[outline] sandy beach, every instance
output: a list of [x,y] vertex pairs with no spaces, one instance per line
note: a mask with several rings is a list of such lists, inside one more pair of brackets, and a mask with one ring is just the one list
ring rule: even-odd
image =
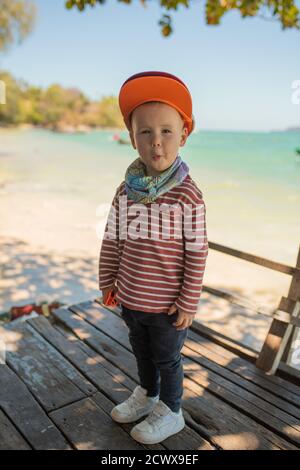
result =
[[[46,296],[50,299],[70,304],[94,298],[102,294],[98,291],[98,257],[110,200],[119,177],[108,172],[99,176],[99,181],[89,183],[88,194],[98,191],[101,185],[110,189],[105,198],[91,199],[84,194],[85,187],[76,172],[76,179],[82,183],[82,193],[76,184],[74,192],[62,178],[60,169],[55,170],[60,153],[51,149],[53,166],[49,165],[50,157],[46,164],[48,174],[56,176],[50,181],[48,176],[35,175],[22,167],[21,177],[17,177],[12,170],[17,163],[14,158],[22,153],[15,140],[7,138],[6,133],[6,139],[2,139],[1,160],[4,164],[0,182],[0,213],[1,245],[0,312],[5,312],[12,306],[35,302]],[[252,304],[269,310],[276,309],[282,295],[287,295],[290,281],[289,276],[210,250],[203,284],[237,295],[242,299],[251,299]],[[214,329],[258,350],[261,346],[270,325],[270,318],[256,314],[253,308],[243,308],[203,291],[196,319]],[[277,249],[276,238],[272,246],[266,241],[269,250],[256,251],[255,239],[252,235],[249,249],[243,250],[274,260],[289,263],[294,258],[295,263],[298,246],[287,247],[294,254],[284,260],[282,254]],[[218,225],[214,230],[213,217],[209,226],[209,240],[236,248],[244,249],[236,245],[239,235],[236,231],[229,241],[228,227],[224,226],[223,232]],[[26,150],[29,154],[33,153],[38,167],[41,156],[41,144],[36,137],[34,143],[35,153],[29,144]],[[59,142],[60,147],[67,148],[66,142]]]
[[[101,295],[98,289],[98,257],[101,244],[100,236],[104,230],[104,216],[98,222],[95,214],[84,202],[76,200],[66,200],[60,203],[60,211],[57,210],[57,201],[45,200],[24,193],[21,201],[19,195],[13,193],[4,195],[1,191],[1,273],[0,288],[1,292],[0,311],[6,311],[12,306],[34,302],[46,296],[50,299],[69,304],[87,300]],[[258,306],[271,310],[276,307],[282,295],[286,295],[289,285],[289,277],[214,251],[210,249],[205,275],[204,284],[236,295],[244,299],[248,298]],[[270,323],[269,319],[256,313],[251,309],[243,308],[203,291],[197,316],[197,320],[256,349],[260,348]],[[78,222],[74,222],[78,212],[85,215]]]

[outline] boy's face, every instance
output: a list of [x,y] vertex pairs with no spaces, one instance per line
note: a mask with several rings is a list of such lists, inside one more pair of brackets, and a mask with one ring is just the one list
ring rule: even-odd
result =
[[147,167],[147,176],[157,176],[172,165],[177,156],[179,147],[184,146],[188,136],[188,131],[179,113],[172,107],[164,103],[158,102],[149,102],[138,106],[133,112],[131,118],[131,125],[130,136],[133,147],[137,150],[141,159]]

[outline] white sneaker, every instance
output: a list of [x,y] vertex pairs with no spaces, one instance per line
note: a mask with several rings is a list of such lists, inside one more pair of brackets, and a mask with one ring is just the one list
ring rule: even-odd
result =
[[134,426],[130,433],[133,438],[137,441],[144,444],[154,444],[159,443],[169,437],[181,431],[185,426],[185,421],[181,410],[177,413],[173,412],[165,403],[159,400],[154,409],[144,421]]
[[113,408],[111,412],[111,416],[114,421],[121,423],[128,423],[133,422],[144,416],[145,416],[151,412],[159,400],[159,395],[155,397],[147,397],[147,390],[140,386],[137,386],[130,397],[122,403]]

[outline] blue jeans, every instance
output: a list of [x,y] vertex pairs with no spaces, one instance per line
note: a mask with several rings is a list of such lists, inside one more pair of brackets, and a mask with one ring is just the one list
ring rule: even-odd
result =
[[178,412],[181,407],[181,403],[183,392],[183,377],[184,379],[181,351],[188,333],[188,328],[179,331],[172,325],[177,319],[178,314],[176,311],[172,316],[165,313],[148,313],[129,309],[121,304],[121,315],[129,330],[129,340],[137,362],[138,373],[140,380],[140,385],[147,390],[147,395],[152,397],[160,394],[160,400],[164,402],[173,412]]

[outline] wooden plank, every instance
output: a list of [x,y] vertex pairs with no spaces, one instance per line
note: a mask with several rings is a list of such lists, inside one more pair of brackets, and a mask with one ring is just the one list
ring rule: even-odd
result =
[[[253,350],[232,340],[206,326],[199,323],[200,322],[194,321],[190,329],[191,330],[201,337],[205,338],[209,347],[222,349],[224,355],[233,353],[241,361],[247,366],[252,369],[257,359],[257,353]],[[281,383],[282,387],[297,395],[299,394],[299,389],[298,385],[300,378],[300,372],[281,362],[278,368],[276,376],[267,376],[265,372],[255,366],[254,369],[260,377],[266,377],[271,381],[273,380],[275,384],[277,383]]]
[[33,397],[26,386],[19,378],[16,373],[11,370],[7,365],[1,365],[0,384],[0,404],[1,408],[19,431],[34,449],[43,450],[65,450],[70,449],[70,446],[64,437],[49,418],[41,407]]
[[[224,354],[224,360],[220,365],[224,366],[236,374],[239,371],[240,376],[252,381],[253,379],[255,384],[261,386],[263,392],[264,388],[276,394],[285,401],[278,401],[282,407],[287,400],[298,407],[300,406],[300,387],[295,386],[278,377],[268,376],[263,372],[252,364],[221,347],[208,342],[206,339],[190,330],[189,333],[189,338],[193,339],[195,346],[198,342],[203,346],[207,347],[212,350],[217,349],[218,354]],[[124,336],[122,325],[124,324],[122,319],[118,313],[109,311],[104,307],[94,302],[87,302],[71,307],[73,311],[77,313],[92,325],[117,341],[131,351],[131,347],[127,335]],[[219,373],[221,373],[223,368],[219,368]],[[241,382],[240,385],[245,384],[245,382]],[[229,380],[233,380],[233,375]],[[257,392],[260,390],[253,388]],[[292,407],[290,410],[296,411]],[[226,375],[226,368],[224,372]]]
[[298,448],[289,442],[245,415],[210,393],[206,388],[185,377],[184,380],[184,388],[183,401],[185,411],[190,414],[191,418],[195,424],[195,428],[209,439],[212,443],[225,450],[294,450]]
[[207,326],[197,321],[194,321],[190,328],[190,330],[208,339],[213,343],[217,344],[223,347],[241,357],[251,362],[255,362],[258,356],[258,352],[252,348],[236,340],[229,338],[218,331],[214,330]]
[[[202,386],[201,391],[195,399],[197,401],[197,405],[203,413],[208,414],[210,423],[213,423],[213,429],[206,429],[205,426],[200,427],[202,436],[208,438],[212,443],[218,447],[220,442],[227,448],[235,448],[231,445],[237,445],[236,439],[224,442],[224,439],[219,440],[218,433],[227,435],[248,433],[246,439],[242,437],[239,441],[240,448],[264,448],[295,448],[295,446],[278,436],[250,418],[245,418],[241,412],[239,412],[217,398],[211,395],[210,406],[207,407],[208,402],[207,393]],[[64,322],[68,321],[69,325],[79,331],[87,343],[93,334],[93,327],[85,322],[82,318],[76,324],[75,313],[72,322],[75,322],[71,326],[70,315],[63,319]],[[123,348],[124,354],[119,354],[119,368],[123,371],[125,371],[124,363],[127,359],[125,351],[128,351]],[[136,370],[127,372],[138,383],[139,379]],[[114,357],[114,350],[113,341],[111,338],[110,342],[111,352],[111,357]],[[219,430],[220,412],[224,418],[222,421],[223,428]],[[119,326],[124,332],[123,339],[127,336],[125,332],[127,327],[124,324]],[[249,442],[249,433],[255,437],[254,441]],[[97,351],[97,341],[93,346]],[[123,347],[116,343],[119,350]],[[205,394],[205,400],[201,397]],[[196,431],[199,432],[199,424]],[[100,345],[99,350],[103,351]],[[183,407],[185,410],[185,402]]]
[[220,346],[214,343],[208,342],[210,341],[197,335],[193,336],[195,334],[190,331],[189,336],[198,344],[219,358],[218,360],[220,364],[238,375],[258,385],[262,388],[270,392],[275,396],[277,396],[298,407],[300,407],[300,398],[299,387],[292,383],[290,383],[280,377],[267,375],[261,370],[251,363]]
[[[184,429],[179,433],[164,440],[162,444],[164,449],[173,450],[216,450],[211,444],[192,429],[186,425]],[[107,412],[110,412],[114,405],[109,399],[100,394],[96,394],[93,399],[101,408]],[[132,424],[128,425],[128,432],[133,426]],[[154,451],[156,446],[151,446]]]
[[[130,379],[119,370],[113,366],[113,372],[114,376],[117,376],[119,381],[116,394],[112,387],[107,394],[109,398],[101,393],[98,393],[93,396],[93,400],[107,413],[109,413],[115,404],[119,403],[126,399],[131,393],[137,384]],[[164,447],[159,445],[147,446],[146,447],[153,450],[162,450],[166,448],[171,448],[170,444],[174,450],[178,448],[178,445],[185,446],[184,449],[191,449],[212,450],[213,448],[209,443],[187,426],[184,432],[180,434],[180,440],[176,434],[173,442],[173,437],[167,442],[168,446]],[[77,342],[79,347],[88,354],[89,357],[96,357],[96,353],[90,348],[75,337],[71,339]],[[122,425],[129,434],[132,424],[126,424]],[[71,334],[63,330],[57,330],[66,337]],[[31,321],[33,322],[39,320],[39,318]],[[105,360],[104,358],[105,364],[110,364]],[[79,363],[77,367],[81,367]]]
[[241,315],[247,314],[249,310],[255,313],[260,314],[268,318],[271,318],[273,311],[273,309],[267,306],[263,306],[245,296],[238,295],[224,289],[219,289],[207,285],[203,285],[203,292],[206,292],[214,296],[219,297],[225,300],[227,300],[229,305],[233,304],[241,308],[234,310]]
[[94,349],[102,356],[108,360],[117,367],[123,370],[129,377],[133,378],[137,373],[137,368],[134,356],[109,337],[99,331],[90,325],[77,315],[65,309],[61,309],[54,310],[53,314],[56,319],[60,321],[73,331],[76,335],[79,338]]
[[124,383],[124,376],[120,377],[119,369],[113,366],[104,358],[74,336],[68,339],[68,333],[53,327],[45,317],[40,316],[29,321],[31,326],[40,334],[54,347],[96,387],[95,391],[100,390],[106,394],[111,396],[114,402],[118,403],[124,400],[128,397],[128,393],[136,384],[128,378]]
[[[280,359],[286,362],[291,344],[291,339],[295,330],[295,326],[283,324],[281,321],[274,320],[271,325],[264,344],[257,360],[257,366],[271,374],[275,372],[279,364]],[[300,278],[299,274],[300,264],[300,248],[299,246],[296,265],[297,272],[293,273],[293,275],[287,298],[282,297],[279,307],[279,309],[290,313],[295,317],[299,317],[300,289]]]
[[184,362],[184,372],[186,376],[230,405],[269,429],[273,432],[292,442],[300,448],[300,424],[299,420],[287,414],[261,399],[256,397],[227,380],[212,372],[203,367],[194,360],[192,361],[186,358]]
[[[207,446],[211,447],[208,443],[198,436],[194,436],[194,439],[190,439],[194,432],[191,429],[186,428],[181,436],[182,444],[183,446],[185,441],[187,447],[184,448],[191,449],[190,445],[195,443],[197,441],[199,446],[204,449]],[[130,394],[127,389],[125,397],[124,394],[124,388],[118,383],[118,392],[122,391],[122,400],[116,400],[116,396],[113,392],[113,389],[107,390],[106,391],[110,396],[114,396],[114,400],[116,404],[126,399]],[[82,324],[83,320],[80,318],[81,324],[80,329],[83,337],[89,336],[87,340],[88,344],[91,340],[93,333],[91,329],[88,324],[86,324],[90,333],[87,335],[84,324]],[[125,382],[127,376],[121,375],[121,370],[117,370],[117,375],[122,382]],[[130,389],[132,393],[134,387],[138,384],[131,381],[133,385],[131,385]],[[177,445],[173,448],[177,448],[178,443],[177,442],[177,436],[175,440],[171,445]],[[94,328],[94,334],[97,334],[97,330]],[[68,319],[71,315],[66,315]],[[189,435],[186,438],[186,432]],[[77,330],[78,328],[77,324],[76,326]]]
[[[184,410],[184,415],[188,426],[186,426],[186,430],[189,431],[191,427],[193,429],[202,436],[206,436],[208,438],[210,437],[209,433],[206,433],[205,429],[200,426],[199,427],[199,423],[196,423],[186,410]],[[268,441],[264,447],[262,442],[261,444],[263,449],[264,448],[274,448],[272,447],[279,448],[275,445],[269,443]],[[127,379],[127,376],[123,374],[123,372],[119,370],[119,375],[124,382],[125,383]],[[215,416],[216,423],[217,421],[218,423],[218,410]],[[217,437],[214,443],[218,448],[218,438]],[[104,398],[105,402],[107,402],[107,398],[102,396],[102,401]],[[136,384],[135,382],[132,387],[130,387],[132,391]],[[287,448],[285,446],[290,444],[283,444],[283,448]],[[230,440],[226,443],[230,446]],[[255,433],[257,433],[257,428],[255,428]],[[272,439],[276,441],[276,437]],[[224,413],[224,410],[222,410],[222,413]],[[266,431],[263,431],[268,433],[267,429]],[[236,443],[236,438],[234,442]],[[128,339],[126,338],[125,342]],[[82,343],[80,343],[81,347]],[[294,448],[293,446],[290,448]],[[67,334],[66,331],[65,334]],[[95,399],[95,397],[92,398]],[[234,419],[236,419],[235,416]]]
[[[295,273],[292,278],[288,294],[288,297],[300,301],[300,276]],[[287,363],[290,358],[289,359],[289,354],[292,344],[293,341],[296,337],[296,331],[298,331],[295,326],[293,326],[289,341],[288,341],[284,352],[282,356],[282,362]],[[300,269],[300,245],[299,245],[297,258],[296,265],[297,268]]]
[[[288,439],[293,438],[297,444],[300,435],[298,429],[299,422],[295,417],[276,407],[273,402],[276,401],[276,397],[274,397],[258,387],[252,384],[252,388],[260,395],[264,395],[264,398],[268,398],[271,402],[258,398],[257,394],[249,393],[247,381],[244,381],[227,370],[227,374],[231,380],[225,380],[217,374],[222,372],[223,368],[203,358],[198,360],[206,363],[206,374],[208,369],[209,371],[211,380],[221,384],[222,398],[226,397],[228,403],[236,407],[238,401],[240,411],[248,406],[247,413],[260,422],[267,426],[273,425],[274,431],[281,433],[283,426],[285,429],[284,436]],[[116,324],[116,316],[112,317],[110,313],[103,308],[93,305],[86,304],[86,306],[72,306],[73,311],[76,311],[91,323],[99,328],[107,328],[108,335],[113,330],[117,340],[122,343],[122,326]],[[299,410],[291,405],[289,411],[298,416]],[[277,399],[282,408],[289,408],[283,400]],[[190,355],[191,350],[185,347],[182,350],[186,352],[186,356]],[[234,377],[239,384],[239,386],[231,382]],[[212,369],[214,369],[219,373],[214,373]],[[125,341],[126,346],[128,346],[127,339]],[[242,385],[246,386],[243,389]]]
[[210,287],[206,285],[207,286],[203,286],[203,291],[207,292],[215,296],[220,297],[226,300],[231,304],[234,304],[240,307],[240,309],[235,311],[241,315],[245,314],[249,310],[254,311],[254,313],[264,316],[270,320],[275,319],[279,320],[285,323],[289,323],[295,326],[300,327],[300,319],[294,317],[287,312],[279,310],[275,310],[275,312],[270,308],[264,307],[255,303],[251,300],[231,293],[223,290]]
[[[261,351],[256,362],[256,366],[260,368],[269,374],[274,374],[276,371],[288,341],[293,330],[293,326],[276,319],[274,319],[271,325],[265,341]],[[300,301],[292,300],[288,298],[282,297],[278,310],[288,311],[293,317],[298,317],[300,312]]]
[[[110,397],[107,397],[103,394],[99,392],[93,396],[93,399],[97,405],[98,406],[109,416],[110,416],[110,412],[112,408],[117,404],[111,400]],[[159,443],[161,444],[147,445],[143,445],[144,448],[147,448],[153,450],[165,450],[166,448],[163,444]],[[136,423],[129,423],[121,424],[123,423],[118,423],[120,427],[122,427],[129,435],[132,428]],[[140,422],[143,418],[138,421]],[[134,384],[135,388],[136,384]]]
[[140,450],[144,448],[127,434],[123,429],[103,412],[91,398],[85,398],[85,399],[57,410],[50,413],[51,418],[59,428],[68,438],[76,449],[81,450]]
[[44,408],[48,411],[58,408],[67,404],[83,398],[87,395],[77,386],[80,381],[81,388],[86,390],[89,394],[94,392],[95,388],[90,384],[86,383],[85,379],[81,377],[74,367],[69,363],[53,348],[25,322],[8,329],[3,329],[2,334],[5,340],[8,349],[6,356],[7,363],[21,378]]
[[[78,315],[89,323],[94,326],[101,331],[108,333],[111,338],[115,339],[120,338],[124,339],[124,334],[122,333],[120,334],[120,322],[114,320],[118,317],[123,324],[124,324],[120,314],[116,318],[115,312],[113,313],[105,307],[96,302],[88,301],[69,306],[70,310]],[[127,341],[128,346],[130,347],[129,341]]]
[[[83,342],[78,338],[75,335],[71,330],[66,331],[65,325],[58,324],[53,327],[62,334],[69,339],[71,337],[75,337],[79,348],[85,352],[95,363],[100,363],[103,368],[117,381],[121,380],[123,386],[128,389],[132,390],[135,386],[135,382],[127,375],[122,375],[122,378],[120,380],[119,372],[120,374],[120,369],[105,358],[99,354],[92,348]],[[119,402],[122,398],[122,396],[118,394],[118,389],[115,394],[111,395],[116,399],[116,402]],[[110,389],[110,394],[112,394],[112,389]],[[97,387],[97,382],[95,382],[95,383]],[[120,392],[123,388],[121,387]]]
[[238,258],[257,264],[268,268],[274,270],[287,274],[292,275],[296,274],[300,277],[300,270],[298,266],[294,267],[277,262],[258,256],[235,249],[213,242],[209,242],[209,248],[220,252],[225,253]]
[[[281,430],[282,426],[282,421],[291,426],[296,426],[296,434],[298,421],[295,417],[300,417],[299,409],[286,403],[283,399],[277,398],[258,386],[247,381],[218,365],[204,358],[200,355],[199,362],[210,370],[210,376],[211,374],[218,383],[218,373],[229,380],[222,380],[223,386],[234,393],[232,404],[236,407],[236,396],[240,396],[241,408],[249,403],[250,413],[253,417],[268,426],[270,423],[270,419],[268,413],[278,419],[273,420],[275,429]],[[124,341],[121,325],[116,316],[106,311],[106,309],[94,304],[85,303],[87,304],[76,306],[72,306],[72,309],[95,326],[102,329],[105,333],[114,335],[115,339],[128,348],[130,348],[127,338]],[[185,355],[190,356],[191,350],[183,348],[183,351],[187,351]],[[287,426],[287,433],[291,432],[294,436],[294,431]],[[212,374],[214,370],[217,374]]]
[[[32,327],[36,329],[43,337],[55,347],[97,387],[100,391],[93,395],[93,400],[106,406],[102,406],[103,410],[107,413],[107,404],[112,407],[128,398],[136,384],[127,377],[123,375],[120,377],[119,369],[113,366],[107,361],[69,332],[60,328],[59,325],[52,326],[46,318],[40,316],[29,321]],[[161,450],[166,449],[162,446],[158,445],[145,447],[155,450]],[[113,401],[109,400],[101,391],[112,397]],[[125,429],[131,425],[124,425]],[[127,430],[128,434],[131,428],[130,426]]]
[[273,318],[280,321],[284,323],[290,324],[294,326],[300,327],[300,318],[295,317],[291,314],[284,311],[278,310],[276,310],[273,315]]
[[[30,450],[31,448],[30,446],[22,436],[16,428],[0,409],[0,450]],[[1,368],[0,371],[1,373]]]
[[279,376],[290,382],[295,384],[297,387],[300,382],[300,370],[293,367],[289,364],[287,364],[282,361],[279,366],[276,373]]
[[[40,335],[38,331],[31,326],[30,321],[26,321],[26,330],[31,333],[32,337],[30,339],[34,345],[36,345],[46,353],[48,361],[51,360],[55,367],[61,371],[72,383],[82,391],[84,395],[89,396],[95,393],[97,391],[87,379],[81,374],[78,371],[75,367],[70,366],[70,362],[64,359],[61,355],[57,353],[56,349],[52,347],[48,341]],[[37,320],[41,318],[46,319],[44,316],[40,316],[36,318]]]
[[[193,360],[200,364],[204,367],[216,373],[220,376],[228,380],[230,383],[238,386],[237,393],[241,393],[243,397],[243,389],[251,393],[251,400],[257,404],[261,402],[257,400],[257,396],[270,404],[274,405],[275,412],[275,416],[277,415],[276,410],[277,408],[299,419],[300,419],[300,408],[291,404],[283,397],[279,397],[270,392],[274,390],[274,384],[270,384],[270,391],[266,390],[262,385],[260,380],[254,381],[252,380],[252,376],[245,374],[245,379],[243,376],[243,370],[241,375],[236,373],[235,374],[236,366],[232,372],[229,366],[228,360],[220,356],[209,349],[202,346],[197,337],[193,332],[189,332],[189,335],[185,344],[186,349],[182,353],[188,357],[193,357]],[[273,410],[269,409],[270,414],[273,415]],[[263,409],[265,409],[264,403],[262,403]],[[236,361],[234,357],[232,361]],[[197,355],[194,354],[195,351]]]

